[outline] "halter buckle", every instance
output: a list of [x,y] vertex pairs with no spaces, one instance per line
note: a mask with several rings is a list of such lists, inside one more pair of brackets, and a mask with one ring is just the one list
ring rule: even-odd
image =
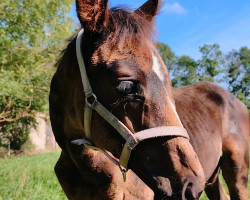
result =
[[86,106],[90,108],[94,108],[93,107],[95,103],[96,101],[97,103],[97,98],[95,94],[91,92],[85,94],[85,98]]

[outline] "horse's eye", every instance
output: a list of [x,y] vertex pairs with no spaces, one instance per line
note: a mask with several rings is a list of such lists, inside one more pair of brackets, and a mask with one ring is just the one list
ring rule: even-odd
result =
[[121,81],[117,87],[116,87],[118,91],[126,94],[130,93],[133,89],[134,85],[134,83],[130,81]]

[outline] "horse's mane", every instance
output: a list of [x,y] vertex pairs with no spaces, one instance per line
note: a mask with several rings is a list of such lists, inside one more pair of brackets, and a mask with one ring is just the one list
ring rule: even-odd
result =
[[[110,49],[116,48],[123,49],[124,45],[126,45],[127,49],[144,49],[148,46],[146,41],[154,41],[155,30],[154,27],[154,23],[147,21],[145,16],[139,15],[127,8],[117,7],[110,9],[109,16],[109,26],[105,29],[103,31],[104,34],[108,35],[107,41]],[[60,66],[60,64],[64,64],[70,60],[74,56],[75,52],[71,50],[75,48],[75,42],[72,42],[76,39],[77,33],[76,33],[67,40],[69,42],[66,48],[62,52],[61,57],[56,64],[56,66]]]
[[117,8],[112,8],[110,11],[110,18],[109,18],[111,26],[109,29],[111,29],[112,33],[110,35],[111,40],[111,44],[117,44],[118,41],[121,46],[126,42],[128,46],[129,44],[130,43],[140,43],[136,45],[140,45],[142,41],[143,42],[148,41],[146,40],[152,41],[154,38],[155,31],[154,27],[154,23],[147,21],[146,18],[126,8],[122,8],[116,7]]

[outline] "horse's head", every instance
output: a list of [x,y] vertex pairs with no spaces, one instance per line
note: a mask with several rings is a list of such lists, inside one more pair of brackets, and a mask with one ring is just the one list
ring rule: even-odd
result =
[[[85,31],[81,44],[81,49],[90,83],[91,86],[99,102],[115,116],[133,133],[144,130],[158,130],[152,128],[166,126],[173,126],[182,127],[182,124],[176,112],[168,72],[153,43],[153,20],[159,6],[157,0],[150,0],[134,12],[130,12],[120,9],[109,9],[107,5],[107,0],[77,0],[76,3],[78,16],[82,26]],[[186,199],[195,199],[204,188],[204,177],[202,168],[192,147],[187,139],[176,134],[170,136],[151,138],[143,141],[138,144],[132,152],[128,165],[146,184],[154,190],[156,198]],[[91,140],[97,146],[103,149],[110,151],[115,157],[119,158],[125,141],[112,126],[107,123],[99,114],[93,111],[91,130]],[[77,100],[69,108],[69,115],[76,114],[80,120],[72,120],[74,124],[79,126],[73,131],[75,134],[77,129],[82,129],[81,134],[83,131],[83,99],[81,79],[78,70],[78,75],[71,74],[73,81],[77,84],[68,85],[65,87],[72,87]],[[78,107],[81,111],[73,111]],[[75,60],[73,64],[78,66]]]

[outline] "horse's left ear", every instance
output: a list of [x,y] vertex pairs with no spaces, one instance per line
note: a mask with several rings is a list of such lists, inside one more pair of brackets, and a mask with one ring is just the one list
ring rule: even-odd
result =
[[148,0],[147,2],[143,4],[140,8],[139,8],[134,12],[136,13],[147,19],[147,20],[151,22],[153,19],[155,15],[156,15],[161,3],[161,0]]
[[108,23],[108,0],[76,0],[76,4],[77,14],[82,26],[87,31],[93,31],[98,32],[102,31],[104,27],[107,27]]

